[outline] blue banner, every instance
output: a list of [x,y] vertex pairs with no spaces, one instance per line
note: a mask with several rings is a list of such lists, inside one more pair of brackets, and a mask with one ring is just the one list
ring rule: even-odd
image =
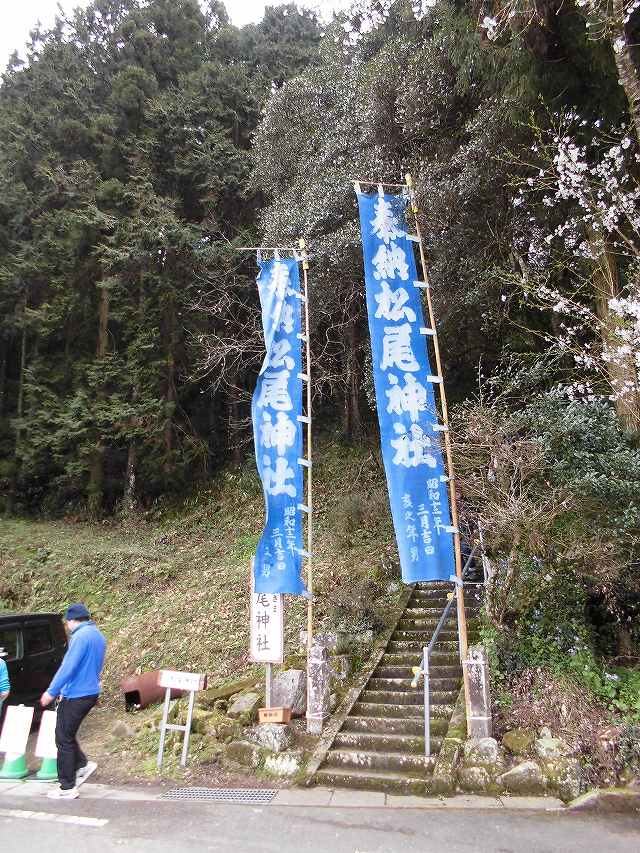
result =
[[383,457],[403,579],[405,583],[430,580],[449,580],[455,569],[448,497],[448,479],[444,471],[440,442],[440,427],[435,406],[433,385],[440,380],[431,374],[426,339],[431,330],[425,327],[413,249],[406,233],[406,201],[402,196],[358,193],[365,272],[367,304],[377,404]]
[[255,591],[259,593],[281,593],[302,594],[306,592],[301,576],[302,550],[302,526],[300,504],[304,505],[302,468],[299,462],[303,448],[302,427],[299,418],[302,413],[300,278],[297,259],[259,261],[260,270],[257,280],[262,312],[262,321],[266,352],[252,400],[252,414],[256,460],[263,487],[266,515],[264,531],[258,544],[254,563]]

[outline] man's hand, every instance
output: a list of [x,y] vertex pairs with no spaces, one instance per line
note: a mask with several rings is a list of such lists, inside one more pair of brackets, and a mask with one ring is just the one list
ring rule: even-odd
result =
[[40,703],[43,708],[47,707],[49,705],[53,702],[55,697],[51,696],[48,692],[44,692],[40,698]]

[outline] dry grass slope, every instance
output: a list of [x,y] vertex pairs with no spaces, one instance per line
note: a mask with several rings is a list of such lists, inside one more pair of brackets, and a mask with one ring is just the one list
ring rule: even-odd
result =
[[[25,611],[60,610],[71,600],[85,600],[110,642],[104,677],[106,702],[115,702],[120,678],[129,672],[165,667],[207,671],[214,681],[240,677],[254,670],[248,659],[248,568],[263,522],[263,499],[252,462],[243,467],[222,472],[206,491],[198,492],[180,507],[154,511],[135,523],[92,523],[76,520],[0,519],[0,608]],[[396,596],[383,594],[390,580],[399,575],[381,465],[377,454],[368,444],[355,451],[327,441],[321,443],[315,462],[316,573],[317,611],[320,618],[327,617],[333,600],[356,579],[372,578],[382,593],[378,603],[382,616]],[[299,628],[304,625],[306,602],[288,597],[286,621],[287,651],[296,652]]]

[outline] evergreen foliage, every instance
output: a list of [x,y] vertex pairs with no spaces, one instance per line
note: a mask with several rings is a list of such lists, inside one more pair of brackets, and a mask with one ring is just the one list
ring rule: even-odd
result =
[[50,32],[35,32],[26,65],[11,63],[0,88],[0,473],[7,506],[15,511],[59,511],[68,506],[83,507],[96,516],[123,503],[128,508],[206,477],[222,458],[235,436],[229,434],[228,417],[236,402],[222,389],[211,400],[207,379],[196,375],[197,336],[227,322],[207,317],[197,306],[210,281],[234,279],[236,289],[252,294],[250,266],[239,265],[232,251],[233,242],[254,230],[258,199],[248,187],[250,141],[267,91],[310,63],[321,33],[315,17],[292,6],[269,9],[262,23],[240,30],[230,25],[223,4],[211,1],[204,12],[196,0],[96,0],[87,10],[58,21]]
[[[0,90],[0,486],[4,508],[16,512],[130,512],[172,493],[186,493],[230,460],[238,463],[250,448],[249,401],[263,351],[252,258],[233,252],[241,244],[288,245],[304,236],[313,256],[312,335],[315,424],[340,431],[352,443],[376,428],[354,179],[400,182],[408,170],[414,177],[451,399],[460,402],[457,440],[471,501],[480,481],[491,558],[513,573],[495,594],[494,624],[508,624],[519,582],[534,594],[536,561],[574,575],[584,609],[602,607],[626,628],[634,608],[637,546],[640,329],[637,99],[633,45],[638,24],[634,8],[622,17],[593,0],[576,5],[544,0],[534,17],[508,3],[479,23],[478,6],[469,3],[361,0],[325,25],[293,4],[268,9],[260,23],[236,29],[219,0],[97,0],[46,32],[34,31],[26,64],[12,58]],[[501,506],[485,480],[494,459],[515,471],[522,490]],[[469,401],[483,375],[495,375],[500,397]],[[607,571],[588,575],[587,562],[597,551]],[[585,15],[599,17],[603,27],[590,39]],[[474,429],[492,436],[479,450]],[[514,384],[508,363],[523,365]]]

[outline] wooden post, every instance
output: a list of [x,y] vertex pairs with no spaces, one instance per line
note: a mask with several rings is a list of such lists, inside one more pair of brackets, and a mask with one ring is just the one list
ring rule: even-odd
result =
[[449,486],[449,494],[452,526],[458,531],[454,533],[454,545],[456,576],[456,594],[460,658],[463,665],[463,675],[468,727],[470,718],[470,699],[467,669],[464,665],[467,655],[468,645],[466,619],[462,581],[462,559],[458,519],[454,469],[452,455],[448,411],[437,330],[428,276],[428,266],[419,221],[417,207],[411,174],[406,174],[406,183],[415,224],[426,294],[430,326],[433,331],[431,337],[433,344],[440,397],[441,417],[444,427],[443,436]]
[[269,710],[271,707],[272,685],[272,663],[265,663],[265,707]]
[[[307,543],[306,547],[307,555],[307,569],[306,576],[308,596],[307,617],[307,707],[309,710],[309,691],[310,687],[309,670],[309,664],[313,642],[313,519],[312,486],[313,481],[312,470],[312,408],[311,365],[308,276],[309,263],[307,257],[305,240],[301,238],[298,243],[302,256],[304,323],[303,339],[305,346],[306,401],[306,471],[307,477],[306,500],[308,509],[307,518]],[[309,720],[307,720],[307,729],[309,730]]]

